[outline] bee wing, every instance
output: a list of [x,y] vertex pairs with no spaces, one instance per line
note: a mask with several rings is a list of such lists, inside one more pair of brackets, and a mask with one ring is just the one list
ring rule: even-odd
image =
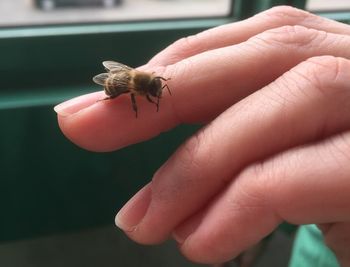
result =
[[93,81],[97,84],[104,86],[105,86],[105,83],[107,79],[109,76],[109,74],[107,73],[103,73],[99,74],[93,77]]
[[128,71],[132,70],[132,68],[128,66],[117,62],[111,61],[105,61],[102,63],[106,70],[111,72],[114,73],[122,71]]

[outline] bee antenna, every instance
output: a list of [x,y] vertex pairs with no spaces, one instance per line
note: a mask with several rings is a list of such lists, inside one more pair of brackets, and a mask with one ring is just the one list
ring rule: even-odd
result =
[[172,95],[169,87],[166,83],[162,88],[162,91],[164,88],[168,88],[167,89],[170,95]]
[[170,78],[166,78],[159,76],[157,76],[155,77],[164,81],[167,81],[172,79]]

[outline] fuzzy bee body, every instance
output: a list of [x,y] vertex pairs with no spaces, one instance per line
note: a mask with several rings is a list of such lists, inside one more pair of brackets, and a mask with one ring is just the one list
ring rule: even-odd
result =
[[131,77],[130,73],[126,72],[117,72],[119,73],[107,74],[104,85],[105,94],[110,98],[114,98],[120,95],[120,94],[127,93],[130,91],[131,84]]
[[[163,88],[167,88],[170,94],[170,90],[167,84],[162,85],[162,80],[167,82],[168,79],[146,72],[139,71],[117,62],[109,61],[104,61],[103,63],[108,73],[103,73],[95,76],[92,80],[96,83],[103,86],[107,97],[101,100],[113,99],[122,94],[130,93],[133,108],[137,118],[137,108],[135,95],[138,95],[146,97],[148,101],[156,105],[158,112],[159,108],[159,101],[161,97]],[[153,101],[152,97],[158,99]]]

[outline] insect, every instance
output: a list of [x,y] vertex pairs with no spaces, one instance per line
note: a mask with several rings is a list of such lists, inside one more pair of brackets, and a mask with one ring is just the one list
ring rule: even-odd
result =
[[112,61],[104,61],[103,64],[107,72],[99,74],[93,77],[93,81],[97,84],[104,86],[104,91],[107,97],[98,101],[101,101],[115,98],[122,94],[129,93],[131,97],[132,107],[135,112],[137,118],[138,114],[138,110],[135,96],[137,95],[144,96],[150,102],[156,105],[158,113],[159,109],[159,102],[162,95],[162,91],[165,87],[171,96],[170,87],[165,83],[163,86],[162,81],[166,82],[171,78],[164,78],[160,76],[156,76],[155,74],[136,70],[130,67],[120,63]]

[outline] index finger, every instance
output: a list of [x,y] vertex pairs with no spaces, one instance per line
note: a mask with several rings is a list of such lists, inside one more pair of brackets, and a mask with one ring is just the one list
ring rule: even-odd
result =
[[140,96],[137,100],[139,107],[139,116],[137,120],[131,108],[129,96],[123,95],[113,100],[96,102],[102,98],[102,94],[97,93],[79,98],[57,107],[59,123],[62,130],[69,139],[83,148],[95,151],[111,151],[134,143],[143,141],[170,129],[178,124],[209,121],[229,107],[241,99],[266,85],[297,64],[310,57],[324,55],[330,55],[349,58],[350,52],[346,48],[350,46],[350,36],[330,34],[302,27],[295,27],[289,26],[268,31],[238,45],[217,49],[202,53],[164,68],[153,69],[159,75],[171,79],[168,83],[173,94],[172,96],[165,93],[160,105],[160,111],[156,113],[156,108]]

